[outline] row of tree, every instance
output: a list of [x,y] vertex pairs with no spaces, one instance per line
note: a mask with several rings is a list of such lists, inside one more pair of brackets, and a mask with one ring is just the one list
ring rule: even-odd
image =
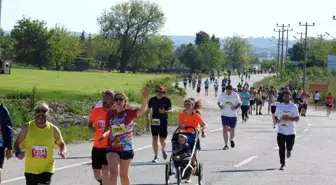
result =
[[[336,40],[326,40],[319,38],[314,38],[312,37],[307,39],[307,66],[310,67],[315,66],[326,67],[327,65],[327,59],[329,54],[336,54]],[[299,42],[295,44],[294,44],[292,48],[289,48],[288,53],[289,57],[291,61],[304,61],[305,57],[305,46],[303,42]]]
[[175,49],[173,41],[167,37],[158,34],[165,22],[165,17],[160,7],[155,3],[142,0],[130,0],[130,1],[112,6],[111,8],[104,10],[97,20],[100,27],[100,32],[98,35],[85,37],[84,30],[81,37],[73,34],[64,27],[57,25],[53,28],[49,29],[44,21],[38,20],[33,20],[25,17],[17,22],[10,34],[7,35],[0,29],[0,58],[7,60],[12,60],[17,63],[36,66],[42,69],[63,70],[97,69],[104,70],[118,70],[121,72],[131,71],[135,72],[140,71],[146,71],[150,69],[172,69],[184,67],[189,68],[192,72],[217,70],[224,67],[232,67],[239,70],[247,70],[250,62],[257,60],[251,56],[251,47],[245,39],[237,35],[227,38],[222,41],[214,35],[211,36],[202,30],[196,34],[195,44],[183,44]]

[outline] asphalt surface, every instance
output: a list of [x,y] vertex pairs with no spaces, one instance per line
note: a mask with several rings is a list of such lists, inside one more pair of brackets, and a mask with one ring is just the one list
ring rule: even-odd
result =
[[[208,125],[206,138],[201,139],[202,150],[199,154],[199,160],[203,163],[204,169],[203,184],[210,185],[221,185],[225,184],[234,185],[295,185],[299,184],[320,185],[336,185],[336,179],[335,173],[336,167],[336,150],[335,146],[336,134],[335,117],[326,117],[325,111],[320,111],[308,110],[307,118],[301,118],[297,126],[297,135],[291,159],[287,159],[287,167],[284,172],[277,170],[280,166],[276,141],[276,129],[273,129],[270,115],[267,115],[266,106],[263,110],[264,115],[252,115],[247,123],[238,122],[235,141],[237,146],[226,151],[222,150],[224,143],[222,138],[222,134],[220,116],[220,112],[216,104],[217,100],[214,96],[213,87],[209,91],[209,96],[204,96],[204,90],[199,97],[195,92],[188,88],[188,96],[202,100],[204,107],[203,115]],[[68,158],[64,160],[57,158],[56,165],[57,169],[52,181],[52,185],[93,185],[98,184],[94,179],[91,168],[90,157],[92,143],[85,143],[77,145],[68,145]],[[144,185],[165,184],[165,161],[161,160],[158,164],[150,162],[153,157],[151,146],[151,139],[148,135],[134,138],[136,151],[130,172],[131,184],[136,185]],[[21,185],[25,184],[23,173],[24,162],[14,158],[5,162],[3,176],[3,184],[10,185]],[[250,84],[263,78],[263,75],[252,75]],[[232,76],[232,84],[237,84],[238,78]],[[192,185],[198,184],[197,177],[193,177]],[[176,183],[176,179],[172,175],[171,180],[172,184]],[[168,151],[171,147],[169,142]]]

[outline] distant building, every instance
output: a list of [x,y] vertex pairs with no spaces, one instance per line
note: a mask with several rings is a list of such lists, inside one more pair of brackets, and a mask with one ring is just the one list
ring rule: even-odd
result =
[[336,70],[336,55],[328,55],[328,59],[327,63],[329,71],[330,70]]

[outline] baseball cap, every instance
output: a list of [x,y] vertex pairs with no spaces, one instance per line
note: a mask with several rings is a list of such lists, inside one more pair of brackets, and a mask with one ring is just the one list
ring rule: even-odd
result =
[[159,86],[157,90],[159,92],[165,93],[165,87],[163,86]]

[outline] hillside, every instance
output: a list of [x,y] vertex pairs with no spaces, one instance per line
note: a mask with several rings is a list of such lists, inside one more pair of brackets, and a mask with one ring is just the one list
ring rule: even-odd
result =
[[[271,56],[276,57],[277,53],[277,40],[275,39],[264,37],[249,37],[248,39],[247,37],[249,44],[253,45],[254,50],[254,54],[257,56],[262,56],[266,55],[267,51],[268,53],[269,51]],[[175,47],[177,47],[182,44],[194,43],[195,40],[195,36],[190,36],[174,35],[170,35],[167,37],[170,37],[173,41],[175,43]],[[71,32],[71,34],[78,35],[76,36],[81,36],[82,32]],[[292,47],[292,46],[295,42],[290,40],[288,46],[288,47]],[[89,34],[85,34],[85,38],[89,36]],[[6,31],[7,35],[11,32]],[[92,34],[93,37],[97,34]],[[224,40],[223,37],[222,40]]]

